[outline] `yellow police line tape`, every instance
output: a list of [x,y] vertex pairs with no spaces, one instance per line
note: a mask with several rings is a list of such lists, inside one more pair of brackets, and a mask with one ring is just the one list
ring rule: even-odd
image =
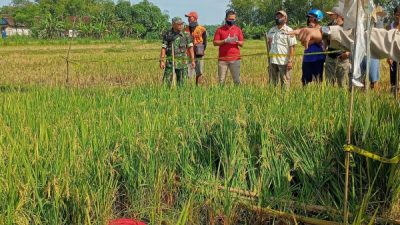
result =
[[[159,58],[145,58],[130,60],[85,60],[67,59],[66,57],[62,57],[69,62],[74,63],[97,63],[124,62],[131,62],[140,60],[149,61],[159,61]],[[246,57],[265,56],[268,58],[282,57],[286,57],[289,55],[285,54],[271,54],[263,52],[261,53],[257,53],[240,55],[240,58]],[[325,55],[329,54],[340,53],[344,51],[342,50],[336,50],[334,51],[317,52],[309,53],[298,53],[294,54],[295,58],[297,56],[305,56],[318,55],[325,54]],[[203,60],[226,60],[230,58],[231,57],[209,57],[211,58],[206,57],[208,58],[203,58]],[[187,57],[178,57],[180,58],[175,60],[188,60],[191,58]],[[169,60],[173,58],[171,57],[166,57],[165,59]]]
[[399,164],[400,162],[400,155],[396,156],[391,159],[385,158],[377,155],[368,151],[362,149],[358,147],[351,145],[345,145],[344,147],[344,151],[347,152],[352,152],[365,157],[368,158],[388,164]]

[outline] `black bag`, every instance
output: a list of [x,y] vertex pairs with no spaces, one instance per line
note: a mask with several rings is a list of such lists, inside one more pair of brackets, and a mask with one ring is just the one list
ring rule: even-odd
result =
[[194,52],[196,56],[203,56],[205,55],[205,51],[204,44],[202,43],[198,44],[195,44],[194,47]]

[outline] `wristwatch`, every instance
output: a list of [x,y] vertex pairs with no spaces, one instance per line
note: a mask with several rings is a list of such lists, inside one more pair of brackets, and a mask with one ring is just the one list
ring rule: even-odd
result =
[[320,30],[322,35],[322,37],[324,40],[328,40],[330,39],[331,31],[329,26],[322,26]]

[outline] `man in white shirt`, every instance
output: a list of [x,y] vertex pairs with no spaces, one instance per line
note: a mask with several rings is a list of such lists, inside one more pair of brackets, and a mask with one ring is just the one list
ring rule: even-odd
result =
[[267,49],[270,55],[269,62],[269,74],[270,82],[276,87],[280,80],[282,88],[283,87],[289,88],[290,84],[292,68],[293,68],[293,61],[295,50],[295,46],[297,42],[295,37],[286,34],[289,32],[294,30],[287,26],[287,15],[285,11],[281,10],[281,11],[276,12],[275,17],[276,26],[272,27],[266,34],[266,41]]

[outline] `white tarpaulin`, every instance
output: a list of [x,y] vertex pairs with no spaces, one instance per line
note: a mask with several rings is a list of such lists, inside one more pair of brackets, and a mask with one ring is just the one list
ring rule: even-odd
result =
[[344,15],[344,29],[351,29],[355,30],[355,41],[352,47],[353,58],[354,62],[353,75],[353,84],[357,86],[363,86],[361,82],[361,70],[360,66],[363,60],[367,53],[365,34],[367,21],[367,14],[369,15],[372,13],[368,10],[374,8],[374,4],[372,0],[339,0],[339,6],[342,10]]

